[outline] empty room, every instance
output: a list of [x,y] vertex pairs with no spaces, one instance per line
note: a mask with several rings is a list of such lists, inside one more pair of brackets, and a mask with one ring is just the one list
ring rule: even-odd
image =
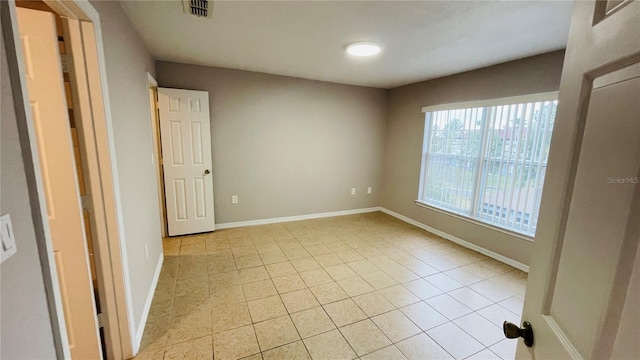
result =
[[640,2],[628,0],[573,1],[281,1],[165,0],[161,1],[11,0],[1,1],[1,172],[0,359],[245,359],[249,360],[312,359],[636,359],[640,353],[640,124]]

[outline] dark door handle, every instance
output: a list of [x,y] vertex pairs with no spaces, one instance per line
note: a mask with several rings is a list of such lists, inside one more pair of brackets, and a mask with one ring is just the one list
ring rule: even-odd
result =
[[533,344],[534,339],[533,332],[531,324],[527,321],[523,322],[522,328],[518,327],[518,325],[505,321],[503,324],[503,331],[506,338],[517,338],[522,337],[526,346],[531,347]]
[[208,169],[207,168],[204,172],[205,176],[206,175],[210,174],[210,170]]

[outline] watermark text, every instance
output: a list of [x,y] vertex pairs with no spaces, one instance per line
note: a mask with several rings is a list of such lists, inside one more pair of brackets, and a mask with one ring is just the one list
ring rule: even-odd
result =
[[607,183],[612,184],[636,184],[640,183],[640,178],[638,177],[607,177],[606,179]]

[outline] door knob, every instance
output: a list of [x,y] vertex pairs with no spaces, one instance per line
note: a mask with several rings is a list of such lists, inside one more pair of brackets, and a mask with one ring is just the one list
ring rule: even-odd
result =
[[534,341],[533,332],[531,324],[527,321],[523,322],[523,327],[521,328],[517,325],[510,322],[505,321],[503,324],[503,331],[506,338],[515,338],[522,337],[526,346],[531,347]]
[[206,175],[210,174],[210,170],[208,169],[207,168],[204,172],[205,176]]

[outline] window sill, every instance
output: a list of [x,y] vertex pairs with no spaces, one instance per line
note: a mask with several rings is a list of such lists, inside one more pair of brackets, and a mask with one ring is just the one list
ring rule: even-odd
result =
[[489,224],[458,214],[445,210],[429,205],[419,200],[415,200],[416,205],[425,208],[468,222],[491,230],[500,232],[507,235],[526,241],[533,242],[534,238],[529,236],[502,228]]

